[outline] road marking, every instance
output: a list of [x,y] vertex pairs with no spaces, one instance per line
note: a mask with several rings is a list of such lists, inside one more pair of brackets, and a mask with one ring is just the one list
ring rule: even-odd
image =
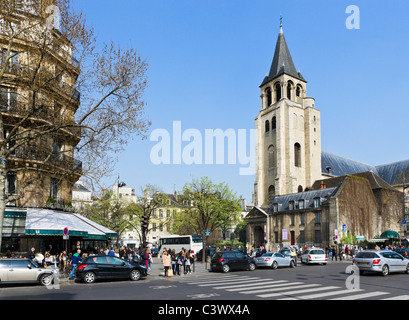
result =
[[380,299],[383,300],[409,300],[409,295],[400,295],[402,296],[397,296],[388,298]]
[[386,292],[374,291],[376,292],[372,292],[355,295],[342,297],[338,298],[330,299],[333,300],[356,300],[360,299],[369,298],[382,295],[389,294]]
[[196,284],[199,286],[210,286],[222,284],[233,283],[237,283],[239,280],[241,283],[248,282],[252,282],[256,280],[259,280],[260,278],[250,278],[248,279],[242,279],[236,280],[238,279],[233,280],[221,281],[215,281],[203,284]]
[[342,290],[322,293],[308,295],[300,296],[294,298],[291,300],[304,300],[320,298],[332,296],[336,295],[340,295],[350,293],[360,292],[364,290],[360,289],[352,290],[350,289],[346,289]]
[[290,284],[286,284],[287,286],[288,287],[269,288],[266,289],[249,291],[241,292],[239,293],[246,294],[254,294],[266,292],[271,292],[283,290],[303,288],[313,287],[322,286],[319,284],[309,284],[297,285],[293,285],[296,283],[292,283]]
[[[274,284],[263,285],[261,286],[257,286],[253,288],[247,288],[247,290],[257,289],[270,288],[285,286],[288,286],[289,284],[290,283],[286,280],[278,280],[280,281],[275,281]],[[232,291],[232,292],[236,291],[240,291],[244,289],[245,288],[239,287],[238,288],[228,289],[225,290],[228,291]],[[304,284],[301,282],[296,282],[292,284]],[[242,293],[241,291],[240,293]]]
[[[246,287],[259,286],[261,285],[256,283],[259,282],[265,282],[268,280],[272,280],[270,279],[261,279],[257,280],[253,280],[253,283],[249,284],[244,284],[232,285],[228,286],[214,287],[214,289],[229,289],[233,288]],[[283,282],[287,282],[289,281],[281,280],[280,281],[276,281],[273,283]]]
[[[244,277],[239,277],[224,279],[226,278],[219,279],[215,279],[209,280],[209,279],[201,281],[186,282],[188,283],[186,284],[192,284],[194,285],[203,284],[215,282],[223,282],[221,281],[229,282],[242,280],[257,279],[261,279],[258,277],[253,277],[248,276]],[[190,281],[192,281],[191,279]]]
[[[339,287],[334,286],[330,286],[328,287],[324,287],[308,289],[298,290],[293,291],[283,292],[268,294],[257,295],[258,297],[265,298],[275,297],[280,296],[289,295],[289,296],[302,293],[312,292],[329,290],[338,289]],[[286,299],[282,299],[280,300],[284,300]]]

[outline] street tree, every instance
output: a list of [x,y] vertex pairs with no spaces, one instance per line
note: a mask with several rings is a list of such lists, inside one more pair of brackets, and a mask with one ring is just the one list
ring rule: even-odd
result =
[[121,48],[113,43],[103,44],[98,42],[93,27],[88,24],[82,11],[73,9],[70,0],[0,0],[0,48],[1,52],[0,87],[0,248],[5,207],[7,203],[12,202],[22,205],[44,206],[48,196],[32,194],[33,188],[47,192],[51,189],[46,182],[54,178],[51,192],[58,197],[62,187],[72,185],[81,175],[97,183],[105,175],[112,171],[115,157],[134,136],[145,138],[151,123],[144,115],[145,104],[143,95],[147,82],[146,75],[147,65],[134,48]]
[[191,230],[193,233],[202,235],[204,248],[203,253],[203,261],[205,261],[206,235],[206,230],[213,232],[217,230],[221,230],[233,227],[240,219],[240,214],[241,210],[240,201],[226,183],[221,183],[217,184],[212,182],[208,177],[202,177],[186,184],[183,188],[184,210],[181,211],[174,220],[174,229],[181,231],[187,226],[187,230]]

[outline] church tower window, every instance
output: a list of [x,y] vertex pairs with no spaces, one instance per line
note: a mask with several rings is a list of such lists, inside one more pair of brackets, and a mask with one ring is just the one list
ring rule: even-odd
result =
[[295,166],[297,167],[301,167],[301,147],[299,143],[295,143],[294,148],[294,156]]
[[265,131],[266,133],[270,131],[270,125],[269,120],[266,120],[265,125]]
[[271,129],[274,130],[276,129],[276,118],[275,116],[272,118]]
[[275,86],[276,98],[277,103],[280,99],[281,101],[281,86],[278,82]]
[[265,93],[267,97],[267,107],[269,107],[272,103],[272,98],[271,89],[269,88],[267,88]]
[[287,86],[287,97],[290,101],[291,100],[292,90],[292,82],[290,81],[288,81]]

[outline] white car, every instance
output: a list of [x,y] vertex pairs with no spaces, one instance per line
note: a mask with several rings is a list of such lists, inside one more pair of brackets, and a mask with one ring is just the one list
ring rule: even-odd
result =
[[326,265],[327,263],[327,255],[326,255],[324,250],[319,248],[311,248],[313,249],[308,249],[303,252],[300,258],[302,263],[309,264],[313,263]]

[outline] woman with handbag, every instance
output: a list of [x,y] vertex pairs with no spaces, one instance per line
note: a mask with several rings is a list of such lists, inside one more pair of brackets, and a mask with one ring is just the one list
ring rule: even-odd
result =
[[162,260],[165,271],[165,278],[169,278],[168,277],[169,268],[171,267],[171,257],[166,249],[164,249],[162,257]]

